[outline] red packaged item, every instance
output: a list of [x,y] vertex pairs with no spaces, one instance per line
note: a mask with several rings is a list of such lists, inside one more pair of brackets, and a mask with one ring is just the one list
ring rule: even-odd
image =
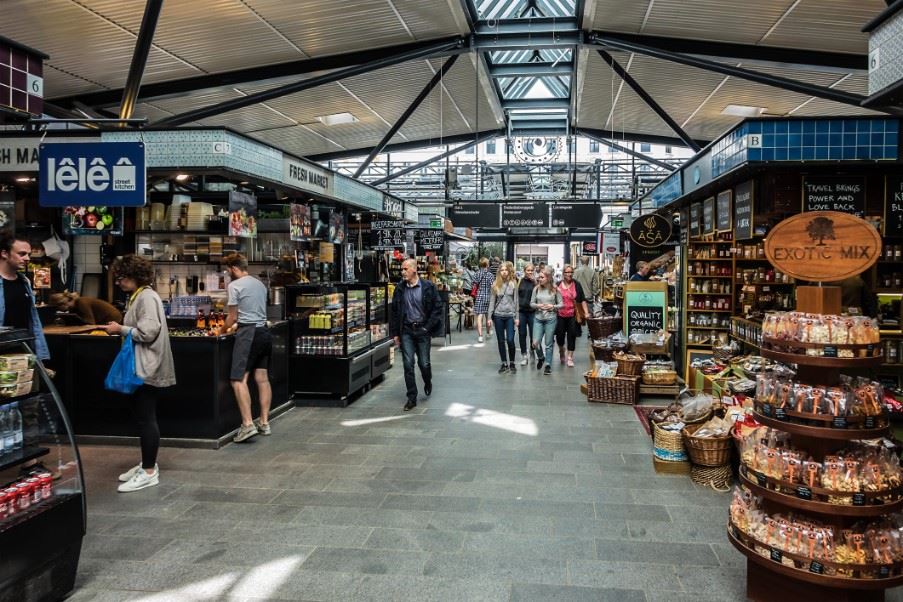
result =
[[26,480],[26,483],[29,484],[31,497],[30,502],[33,505],[40,503],[42,500],[42,494],[40,482],[40,478],[32,477]]
[[20,482],[15,485],[17,492],[18,509],[21,511],[27,510],[31,504],[31,485],[26,482]]
[[0,520],[1,520],[7,517],[9,513],[9,504],[10,496],[6,490],[0,490]]
[[45,472],[37,475],[40,481],[41,493],[41,497],[45,500],[49,499],[52,495],[52,476],[50,472]]
[[10,487],[2,491],[7,500],[7,511],[6,516],[14,516],[18,511],[18,490],[14,487]]

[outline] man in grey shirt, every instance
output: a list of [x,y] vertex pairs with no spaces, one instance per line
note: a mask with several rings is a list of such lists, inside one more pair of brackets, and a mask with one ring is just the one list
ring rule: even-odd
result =
[[[266,325],[267,290],[264,284],[248,274],[247,258],[236,253],[226,257],[224,261],[232,281],[228,284],[228,312],[225,324],[226,331],[237,325],[233,349],[230,378],[243,423],[233,440],[238,443],[257,435],[271,435],[271,430],[268,419],[272,398],[272,391],[268,374],[268,366],[272,350],[272,337]],[[247,381],[252,370],[259,394],[260,418],[256,421],[252,420],[251,399]]]

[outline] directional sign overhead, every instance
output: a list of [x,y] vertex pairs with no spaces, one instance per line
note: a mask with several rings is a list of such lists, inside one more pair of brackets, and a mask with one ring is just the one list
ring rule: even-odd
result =
[[46,207],[61,207],[81,205],[121,206],[139,207],[144,206],[146,197],[146,165],[144,144],[139,142],[111,143],[50,143],[41,145],[39,167],[39,204]]

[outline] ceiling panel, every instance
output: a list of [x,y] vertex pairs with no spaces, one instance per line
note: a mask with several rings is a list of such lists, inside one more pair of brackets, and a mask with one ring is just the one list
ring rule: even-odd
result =
[[262,142],[283,150],[291,154],[302,157],[308,155],[342,150],[342,148],[307,130],[300,126],[293,127],[250,134],[250,136]]
[[595,16],[592,28],[598,30],[616,31],[632,33],[640,33],[644,18],[650,3],[654,6],[655,0],[596,0]]
[[470,34],[462,4],[459,0],[385,0],[392,3],[417,40],[422,40],[444,37],[457,34],[461,35]]
[[832,0],[820,2],[803,1],[798,4],[768,37],[764,43],[769,45],[864,54],[868,52],[868,34],[861,32],[862,27],[888,6],[883,0]]

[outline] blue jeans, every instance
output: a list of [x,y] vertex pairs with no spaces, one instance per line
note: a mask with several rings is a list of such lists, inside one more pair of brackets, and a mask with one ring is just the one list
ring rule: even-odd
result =
[[[496,332],[497,339],[501,363],[514,362],[515,356],[514,325],[514,316],[507,317],[493,316],[493,322]],[[506,351],[508,358],[511,358],[506,360]]]
[[[553,317],[547,321],[535,319],[534,324],[534,336],[533,341],[536,351],[538,359],[544,359],[547,365],[551,367],[551,359],[553,356],[553,350],[555,342],[555,334],[557,321],[557,317]],[[542,351],[544,346],[545,352]]]
[[528,352],[527,343],[528,339],[532,345],[534,326],[534,312],[529,312],[519,311],[519,323],[518,327],[519,343],[522,356],[526,356]]
[[407,400],[416,402],[418,393],[414,370],[415,354],[425,386],[431,382],[430,346],[431,342],[429,333],[424,330],[419,332],[413,332],[409,327],[405,326],[400,337],[400,346],[402,354],[403,366]]

